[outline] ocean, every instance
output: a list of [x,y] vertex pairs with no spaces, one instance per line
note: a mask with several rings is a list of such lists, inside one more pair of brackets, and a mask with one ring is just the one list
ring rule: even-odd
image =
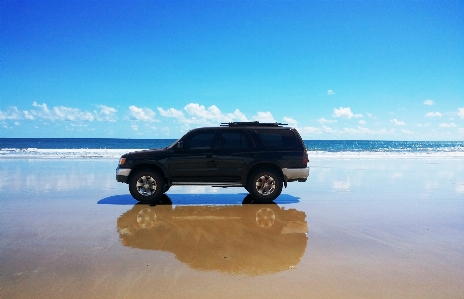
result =
[[[163,148],[173,143],[177,139],[128,139],[106,138],[0,138],[0,158],[48,158],[115,158],[129,151],[146,149]],[[311,156],[343,157],[364,156],[390,156],[413,157],[431,156],[444,157],[464,157],[464,141],[389,141],[367,140],[303,140]]]

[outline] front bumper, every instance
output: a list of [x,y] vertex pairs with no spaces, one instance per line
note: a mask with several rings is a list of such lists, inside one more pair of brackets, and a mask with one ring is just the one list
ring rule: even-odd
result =
[[305,182],[306,181],[308,176],[309,176],[309,168],[307,167],[305,168],[282,168],[282,171],[284,175],[285,179],[286,182],[297,181],[301,182]]
[[125,168],[119,168],[119,166],[116,170],[116,179],[118,182],[127,183],[129,175],[130,175],[131,169]]

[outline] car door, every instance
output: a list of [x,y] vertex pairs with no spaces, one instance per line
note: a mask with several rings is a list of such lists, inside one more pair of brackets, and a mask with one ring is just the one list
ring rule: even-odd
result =
[[215,181],[217,177],[217,155],[218,139],[217,130],[211,129],[205,130],[194,130],[183,137],[178,143],[182,145],[174,149],[174,155],[169,159],[169,164],[172,181],[187,182],[206,182]]
[[220,150],[218,154],[218,176],[222,178],[224,181],[231,182],[239,182],[242,176],[244,176],[250,164],[253,160],[255,154],[252,140],[245,130],[235,130],[225,129],[220,132]]

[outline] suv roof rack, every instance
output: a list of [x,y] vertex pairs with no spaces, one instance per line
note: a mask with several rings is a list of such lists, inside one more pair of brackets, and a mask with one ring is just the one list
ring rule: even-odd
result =
[[284,125],[288,125],[289,124],[277,123],[261,123],[258,121],[255,121],[251,122],[237,122],[221,123],[220,127],[221,126],[236,127],[249,126],[253,126],[272,127],[279,127]]

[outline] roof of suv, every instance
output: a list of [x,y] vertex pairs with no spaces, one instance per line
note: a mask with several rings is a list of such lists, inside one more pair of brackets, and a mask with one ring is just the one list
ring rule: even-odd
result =
[[254,121],[252,122],[237,122],[221,123],[221,127],[281,127],[288,124],[278,123],[261,123],[258,121]]

